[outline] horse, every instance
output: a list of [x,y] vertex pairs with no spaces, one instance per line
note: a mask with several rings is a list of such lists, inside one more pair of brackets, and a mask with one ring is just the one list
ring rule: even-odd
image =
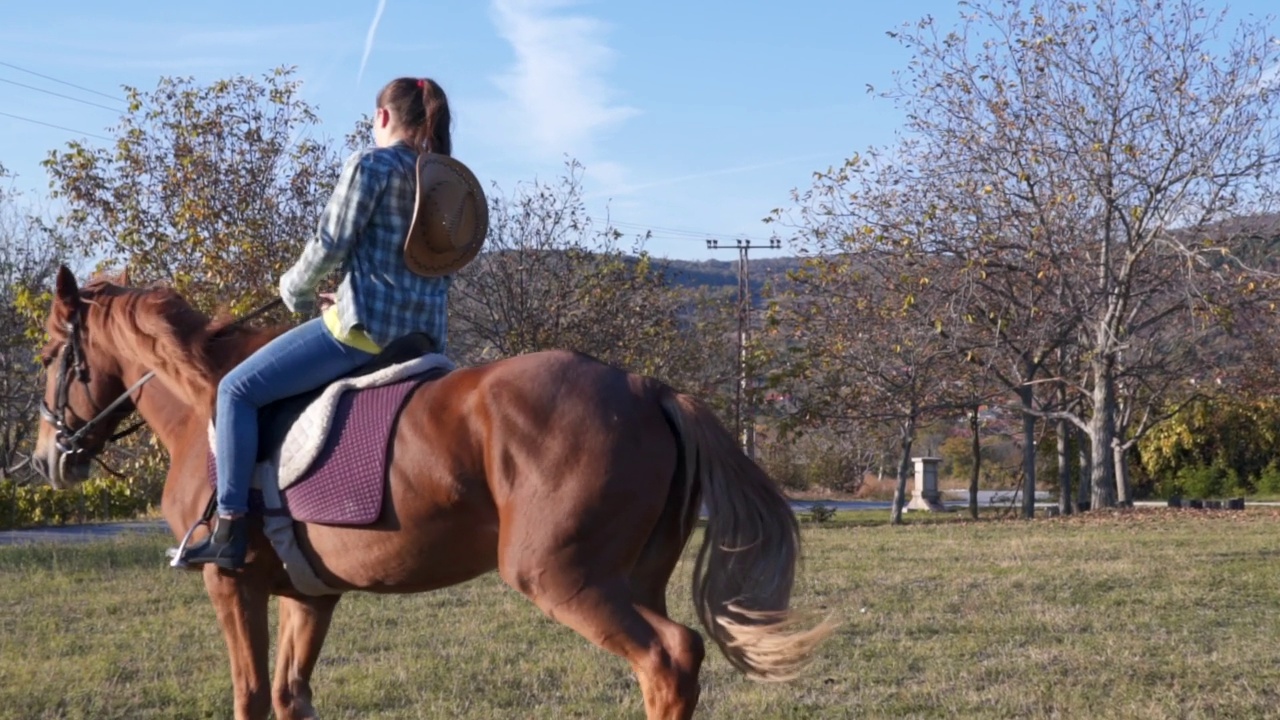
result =
[[[365,528],[294,522],[298,544],[333,594],[307,594],[296,589],[260,528],[253,528],[246,567],[232,572],[206,564],[200,571],[226,642],[236,719],[316,717],[310,680],[338,602],[344,592],[419,593],[461,583],[493,570],[545,614],[629,663],[639,682],[647,719],[691,718],[698,702],[705,645],[700,633],[668,618],[665,588],[705,506],[706,530],[694,564],[692,594],[699,621],[729,663],[754,681],[785,681],[799,676],[835,625],[789,607],[801,549],[797,519],[776,484],[748,457],[706,404],[649,377],[633,374],[579,353],[546,350],[453,370],[413,388],[394,426],[380,516]],[[218,380],[225,372],[285,329],[252,327],[205,315],[169,286],[130,287],[125,276],[94,275],[81,286],[65,265],[57,273],[41,356],[48,382],[32,465],[57,489],[82,481],[117,427],[135,410],[170,454],[160,511],[175,537],[183,537],[209,507],[208,436]],[[268,603],[278,598],[278,648],[273,682],[268,673]]]

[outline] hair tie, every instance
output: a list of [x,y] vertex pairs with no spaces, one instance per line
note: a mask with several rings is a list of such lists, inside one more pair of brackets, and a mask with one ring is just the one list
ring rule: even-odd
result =
[[418,79],[416,84],[418,88],[421,88],[425,87],[425,80],[422,79]]

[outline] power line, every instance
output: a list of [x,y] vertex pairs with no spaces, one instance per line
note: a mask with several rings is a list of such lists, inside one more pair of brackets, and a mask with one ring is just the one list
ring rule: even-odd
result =
[[25,84],[3,78],[0,78],[1,82],[33,90],[50,95],[72,100],[83,104],[101,108],[115,112],[120,112],[122,108],[109,106],[68,95],[48,90],[35,86]]
[[648,231],[652,232],[655,236],[664,236],[674,239],[687,239],[701,242],[710,238],[730,236],[763,243],[769,242],[769,240],[758,236],[751,236],[741,233],[714,233],[688,229],[670,228],[617,221],[607,221],[612,225],[619,228],[629,228]]
[[0,111],[0,116],[3,116],[40,125],[71,132],[98,139],[109,141],[113,141],[113,138],[103,136],[81,131],[66,127],[5,112]]
[[14,69],[39,77],[87,92],[120,102],[127,102],[122,98],[104,93],[50,76],[21,67],[8,62],[0,61],[0,65]]

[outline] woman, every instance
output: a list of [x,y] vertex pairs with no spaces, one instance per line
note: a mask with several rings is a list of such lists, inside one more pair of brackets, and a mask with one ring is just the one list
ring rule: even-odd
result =
[[[230,371],[219,383],[216,404],[215,438],[217,509],[213,531],[206,540],[185,550],[181,559],[190,565],[212,562],[225,569],[243,568],[247,546],[248,493],[257,453],[259,408],[274,401],[321,387],[366,363],[393,340],[413,332],[424,332],[434,340],[437,352],[444,352],[446,336],[446,299],[452,276],[428,277],[413,273],[405,263],[403,245],[413,217],[416,194],[416,164],[419,153],[451,154],[450,111],[444,91],[431,79],[397,78],[378,93],[373,128],[375,147],[354,153],[345,164],[314,236],[295,265],[280,278],[280,296],[291,311],[310,315],[320,301],[323,314],[280,335]],[[316,289],[325,276],[340,268],[343,274],[337,293],[317,296]]]

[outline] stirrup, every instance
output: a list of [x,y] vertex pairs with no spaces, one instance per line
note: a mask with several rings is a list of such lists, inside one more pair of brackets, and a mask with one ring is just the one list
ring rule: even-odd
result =
[[194,523],[184,536],[178,547],[174,548],[167,548],[165,557],[170,558],[169,566],[173,568],[184,569],[192,569],[192,566],[183,559],[186,548],[192,536],[197,528],[203,525],[208,528],[208,532],[213,532],[208,518],[201,518]]
[[165,554],[170,560],[168,564],[171,568],[186,569],[194,569],[191,565],[184,560],[183,556],[191,538],[197,528],[203,525],[211,535],[213,531],[211,521],[215,514],[216,504],[215,498],[211,497],[202,515],[190,528],[185,534],[178,547],[167,549]]

